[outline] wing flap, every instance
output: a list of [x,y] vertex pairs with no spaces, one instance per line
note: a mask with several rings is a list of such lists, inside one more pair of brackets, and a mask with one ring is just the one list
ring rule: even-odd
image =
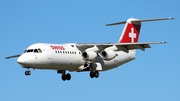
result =
[[123,46],[119,45],[115,45],[117,46],[119,51],[121,50],[127,52],[130,50],[139,49],[143,51],[145,51],[145,48],[151,48],[149,44],[138,44],[134,45],[121,45]]

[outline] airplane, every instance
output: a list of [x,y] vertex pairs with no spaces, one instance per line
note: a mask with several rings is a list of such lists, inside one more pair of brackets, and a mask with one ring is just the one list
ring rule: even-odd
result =
[[136,57],[136,50],[139,49],[143,51],[147,48],[151,48],[150,45],[153,44],[163,44],[167,42],[138,42],[140,31],[142,21],[143,22],[155,21],[162,20],[171,20],[175,18],[166,18],[144,19],[142,20],[134,18],[130,18],[126,21],[108,24],[105,26],[112,26],[121,24],[125,24],[125,26],[119,39],[116,43],[70,43],[60,44],[40,43],[36,43],[31,45],[21,54],[5,57],[5,59],[8,59],[18,57],[17,61],[22,67],[28,69],[25,71],[25,75],[27,76],[31,75],[31,71],[29,70],[30,68],[34,69],[55,70],[56,70],[58,74],[61,74],[61,77],[63,81],[69,80],[72,78],[71,77],[70,73],[66,73],[66,71],[73,72],[75,71],[78,72],[88,71],[91,78],[98,78],[99,76],[99,72],[110,70],[118,67],[135,59]]

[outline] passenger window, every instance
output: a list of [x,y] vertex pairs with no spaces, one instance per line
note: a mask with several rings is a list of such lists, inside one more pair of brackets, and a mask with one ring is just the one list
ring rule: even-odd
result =
[[33,52],[38,53],[38,50],[36,49],[33,50],[35,51]]

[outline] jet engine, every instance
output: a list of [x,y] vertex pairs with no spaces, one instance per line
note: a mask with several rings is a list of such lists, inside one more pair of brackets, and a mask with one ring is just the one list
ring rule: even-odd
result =
[[97,53],[93,51],[84,51],[82,54],[83,59],[86,61],[91,61],[95,59],[97,57]]
[[101,56],[102,56],[104,60],[110,60],[116,57],[117,55],[114,51],[110,50],[105,50],[101,52]]

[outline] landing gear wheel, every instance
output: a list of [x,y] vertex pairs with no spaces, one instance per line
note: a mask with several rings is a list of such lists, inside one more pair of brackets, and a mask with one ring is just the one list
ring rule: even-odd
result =
[[69,74],[70,73],[66,74],[66,79],[69,80],[71,79],[71,75]]
[[97,78],[99,77],[99,72],[97,71],[94,72],[94,77]]
[[96,77],[94,75],[94,72],[90,72],[90,77],[92,78]]
[[31,71],[25,71],[25,74],[26,76],[31,75]]
[[61,77],[64,82],[66,79],[66,75],[62,75]]
[[71,79],[71,75],[68,73],[66,74],[62,74],[61,78],[62,78],[63,81],[70,80]]
[[90,73],[90,77],[93,78],[95,77],[96,78],[100,77],[99,76],[99,72],[97,71],[91,71]]

